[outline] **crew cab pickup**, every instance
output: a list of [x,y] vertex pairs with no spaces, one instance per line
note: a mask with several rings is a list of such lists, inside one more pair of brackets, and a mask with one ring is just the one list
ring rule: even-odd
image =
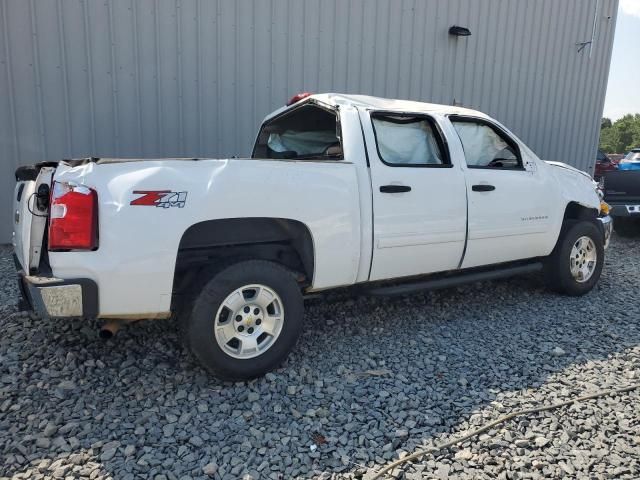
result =
[[251,158],[213,159],[131,159],[87,158],[20,167],[16,173],[14,243],[21,288],[29,305],[41,314],[56,317],[96,317],[107,321],[107,334],[113,323],[145,318],[177,318],[188,347],[207,369],[224,378],[243,379],[258,376],[277,366],[291,350],[302,331],[304,295],[338,287],[354,287],[368,294],[393,295],[542,270],[548,287],[573,296],[588,293],[600,277],[611,226],[595,184],[588,175],[562,163],[542,161],[508,129],[485,114],[470,109],[357,95],[321,94],[295,97],[290,104],[267,116],[259,130]]

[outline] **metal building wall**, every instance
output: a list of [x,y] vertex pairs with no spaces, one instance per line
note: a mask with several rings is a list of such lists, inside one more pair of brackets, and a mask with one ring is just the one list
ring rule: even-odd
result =
[[[248,154],[260,119],[299,91],[362,93],[476,107],[494,116],[513,130],[543,158],[565,161],[585,170],[592,169],[608,73],[618,0],[110,0],[0,0],[0,237],[0,241],[10,241],[13,172],[17,165],[66,157],[101,156],[227,156]],[[453,24],[470,27],[472,37],[452,38],[446,31]],[[578,42],[590,41],[595,24],[594,43],[579,51]]]

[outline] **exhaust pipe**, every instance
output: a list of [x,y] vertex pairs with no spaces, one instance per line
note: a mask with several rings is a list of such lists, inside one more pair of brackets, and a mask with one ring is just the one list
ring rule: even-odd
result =
[[118,331],[122,325],[123,322],[119,320],[110,320],[103,324],[99,331],[99,337],[106,340],[112,338]]

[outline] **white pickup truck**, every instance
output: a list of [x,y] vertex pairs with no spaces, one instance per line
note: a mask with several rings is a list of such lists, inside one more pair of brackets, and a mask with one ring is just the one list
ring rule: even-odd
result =
[[251,159],[127,159],[87,158],[21,167],[16,172],[14,244],[21,289],[31,308],[50,317],[96,317],[107,321],[105,333],[114,330],[114,322],[177,316],[189,348],[206,368],[224,378],[241,379],[258,376],[277,366],[292,349],[303,328],[303,295],[331,288],[358,285],[358,292],[392,295],[543,270],[548,287],[574,296],[590,291],[600,276],[612,224],[595,184],[588,175],[564,164],[543,161],[504,126],[482,113],[462,108],[356,95],[322,94],[296,97],[289,104],[266,117],[258,133]]

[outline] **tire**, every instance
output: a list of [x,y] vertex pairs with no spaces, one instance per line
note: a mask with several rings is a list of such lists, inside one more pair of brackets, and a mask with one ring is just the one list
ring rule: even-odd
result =
[[[557,292],[573,296],[583,295],[591,291],[599,279],[604,263],[604,237],[594,222],[569,220],[564,223],[558,242],[552,253],[547,259],[545,266],[545,278],[548,287]],[[572,266],[581,264],[588,267],[578,274],[578,279],[572,272]],[[578,259],[581,263],[571,262],[575,255],[581,255]],[[593,262],[593,269],[585,275],[589,270],[588,266]],[[583,240],[579,245],[578,240]]]
[[207,282],[196,299],[186,325],[185,334],[186,345],[203,366],[212,373],[225,380],[246,380],[260,376],[277,367],[293,348],[302,331],[304,307],[301,291],[292,273],[275,263],[261,260],[249,260],[234,264],[223,269]]
[[630,237],[640,235],[640,219],[623,217],[616,217],[614,220],[614,229],[616,233],[620,236],[625,237]]

